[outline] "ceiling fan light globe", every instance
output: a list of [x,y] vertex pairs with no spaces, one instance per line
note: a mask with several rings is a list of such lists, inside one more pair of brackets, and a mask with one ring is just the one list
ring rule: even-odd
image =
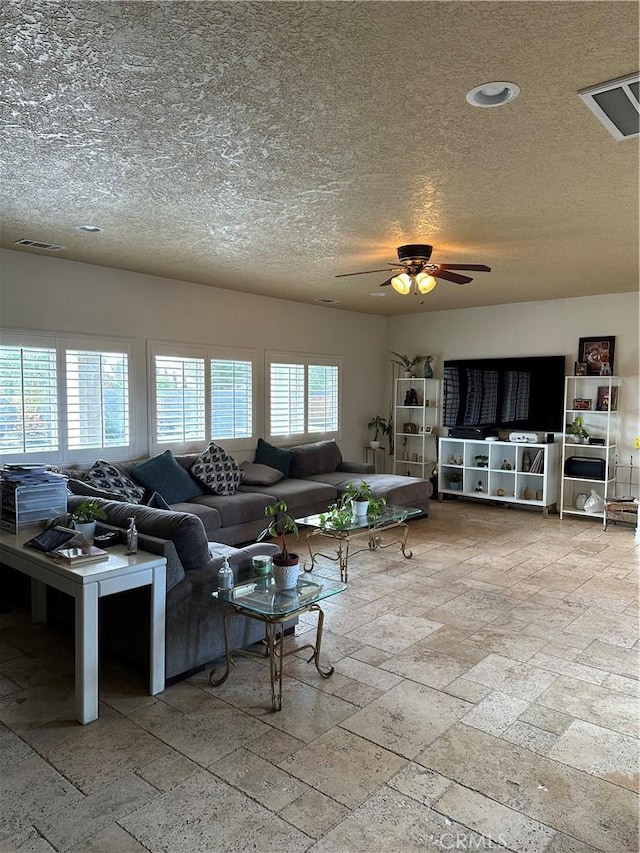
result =
[[425,294],[431,292],[436,287],[437,283],[436,279],[432,276],[424,272],[421,272],[416,275],[416,284],[418,289],[421,294]]
[[391,279],[391,285],[395,291],[403,295],[409,294],[411,290],[411,279],[407,273],[403,273],[397,276],[396,276]]

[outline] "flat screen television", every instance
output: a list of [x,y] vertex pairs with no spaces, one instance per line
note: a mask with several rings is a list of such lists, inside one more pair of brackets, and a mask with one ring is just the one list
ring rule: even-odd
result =
[[443,366],[443,425],[449,427],[463,427],[499,430],[542,432],[563,432],[565,355],[553,356],[447,360]]

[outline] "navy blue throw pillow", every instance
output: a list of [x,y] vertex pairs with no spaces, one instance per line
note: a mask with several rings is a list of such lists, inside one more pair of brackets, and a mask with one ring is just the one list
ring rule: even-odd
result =
[[277,447],[259,438],[255,456],[254,463],[265,465],[278,470],[287,478],[293,456],[292,452],[286,449]]
[[169,504],[184,502],[203,494],[203,490],[177,461],[169,449],[163,453],[147,460],[131,468],[130,472],[138,482],[145,486],[152,492],[157,492]]

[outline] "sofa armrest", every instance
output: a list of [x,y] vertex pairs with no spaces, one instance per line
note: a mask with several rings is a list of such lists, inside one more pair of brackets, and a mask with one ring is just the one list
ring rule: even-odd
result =
[[371,474],[375,473],[375,466],[370,463],[360,463],[356,462],[342,461],[336,470],[342,472],[360,474]]

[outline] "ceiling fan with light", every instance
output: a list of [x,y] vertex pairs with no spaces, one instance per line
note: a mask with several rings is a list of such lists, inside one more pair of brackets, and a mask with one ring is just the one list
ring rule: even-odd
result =
[[401,246],[397,249],[399,264],[388,264],[391,269],[378,269],[337,275],[336,278],[380,272],[389,272],[393,273],[392,277],[383,282],[380,287],[391,286],[400,294],[407,295],[413,291],[414,295],[429,293],[436,286],[438,278],[458,284],[466,284],[472,281],[471,277],[458,274],[455,270],[491,272],[491,268],[485,265],[477,264],[459,264],[431,263],[430,260],[433,249],[432,245],[420,244],[411,244]]

